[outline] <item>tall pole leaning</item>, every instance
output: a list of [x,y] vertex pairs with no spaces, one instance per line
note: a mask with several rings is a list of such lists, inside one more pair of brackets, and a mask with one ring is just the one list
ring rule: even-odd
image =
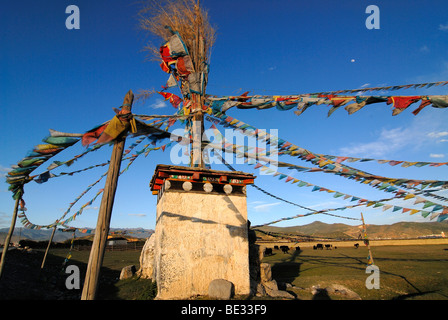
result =
[[0,265],[0,281],[2,276],[8,250],[12,235],[13,235],[14,230],[17,218],[19,204],[21,199],[21,194],[16,200],[12,219],[10,228],[4,243],[3,252],[2,250]]
[[[109,231],[110,223],[114,200],[125,142],[125,137],[121,135],[115,140],[114,144],[106,182],[98,216],[98,219],[91,251],[82,293],[81,300],[95,300],[100,272],[104,256],[107,239]],[[129,90],[124,99],[122,110],[131,112],[134,97],[133,92]]]
[[363,214],[361,211],[361,218],[363,226],[364,236],[364,242],[368,249],[369,256],[368,259],[368,265],[373,265],[374,263],[374,262],[370,246],[370,243],[367,236],[367,230],[364,219]]
[[41,266],[41,271],[42,271],[45,265],[46,259],[54,237],[56,229],[57,229],[57,225],[54,226],[54,227],[48,243]]

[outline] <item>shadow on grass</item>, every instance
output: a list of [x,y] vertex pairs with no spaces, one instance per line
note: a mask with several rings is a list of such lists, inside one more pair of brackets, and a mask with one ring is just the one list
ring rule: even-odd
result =
[[[430,291],[424,291],[426,292],[419,291],[415,293],[412,293],[400,295],[391,299],[392,300],[405,300],[411,298],[422,296],[428,294],[435,293],[439,293],[440,290],[434,290]],[[443,296],[447,297],[444,295],[443,295]]]
[[[84,283],[87,267],[87,263],[73,259],[67,260],[65,267],[73,265],[79,267],[79,289],[67,289],[66,284],[67,278],[74,274],[65,272],[64,263],[65,258],[59,256],[53,255],[50,253],[47,258],[45,266],[39,276],[39,281],[45,281],[50,280],[50,283],[54,285],[61,295],[61,299],[78,300],[81,298],[82,288]],[[110,300],[117,299],[118,290],[114,284],[118,281],[120,275],[120,271],[114,270],[108,268],[102,267],[100,273],[96,298],[98,300]]]
[[[281,287],[282,287],[282,283],[291,283],[299,276],[302,263],[296,262],[295,259],[300,255],[301,251],[297,251],[297,250],[292,253],[290,257],[281,262],[278,262],[273,265],[271,269],[272,271],[272,278],[277,281]],[[283,288],[279,288],[280,289],[284,290]]]
[[[32,253],[18,252],[20,251],[8,253],[8,258],[5,265],[4,273],[0,282],[0,300],[80,300],[86,272],[87,268],[87,263],[73,259],[67,261],[66,266],[76,265],[79,269],[79,289],[68,290],[66,286],[66,281],[70,276],[72,280],[75,273],[66,273],[63,264],[66,258],[49,253],[44,267],[41,271],[41,265],[43,257],[43,253],[36,250]],[[99,280],[96,300],[152,300],[156,293],[156,286],[150,280],[135,278],[128,281],[119,281],[120,271],[111,269],[106,267],[102,267]],[[78,281],[71,281],[72,284]]]

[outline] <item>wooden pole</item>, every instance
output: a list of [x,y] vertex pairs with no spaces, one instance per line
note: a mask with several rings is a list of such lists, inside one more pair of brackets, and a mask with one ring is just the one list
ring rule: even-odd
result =
[[4,245],[1,257],[0,266],[0,281],[2,276],[6,259],[6,257],[8,250],[11,238],[14,231],[16,221],[17,217],[19,204],[21,200],[21,196],[19,196],[16,200],[12,219],[10,228],[4,243]]
[[200,12],[200,1],[198,0],[195,9],[195,20],[196,38],[194,48],[194,59],[196,72],[201,75],[199,78],[200,83],[199,87],[201,92],[200,94],[192,93],[191,96],[193,118],[192,137],[193,139],[191,155],[190,166],[195,167],[204,168],[205,166],[203,159],[203,154],[202,135],[204,131],[204,118],[202,106],[204,105],[203,96],[205,92],[205,88],[203,88],[202,75],[206,71],[204,67],[205,57],[205,52],[204,39],[201,33],[201,26],[202,22]]
[[192,94],[192,107],[194,115],[193,114],[193,119],[192,136],[193,140],[192,147],[191,167],[195,167],[204,168],[203,156],[202,154],[203,150],[202,143],[202,136],[204,129],[204,118],[202,110],[201,100],[201,96],[198,94]]
[[57,226],[56,225],[53,229],[50,239],[45,252],[43,260],[41,266],[41,271],[43,270],[46,260],[47,255],[49,251],[51,244],[53,240],[54,235],[57,228]]
[[[115,140],[103,195],[98,216],[97,225],[88,264],[87,269],[86,276],[81,297],[81,300],[94,300],[96,295],[100,271],[104,256],[107,238],[109,232],[110,222],[118,179],[121,163],[125,143],[125,139],[122,134]],[[129,91],[124,99],[123,110],[131,111],[134,98],[132,91]]]
[[369,255],[368,260],[368,264],[373,266],[374,262],[371,250],[369,241],[367,235],[367,231],[365,223],[362,212],[361,213],[361,218],[363,226],[364,234],[364,242],[366,245],[368,249]]

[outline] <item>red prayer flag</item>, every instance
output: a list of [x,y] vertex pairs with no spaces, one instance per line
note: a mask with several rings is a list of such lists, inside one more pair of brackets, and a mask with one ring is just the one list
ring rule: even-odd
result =
[[164,100],[169,100],[172,105],[174,108],[178,108],[180,104],[183,100],[181,98],[174,94],[165,92],[157,92],[160,94],[166,99]]
[[106,128],[108,124],[104,124],[104,125],[97,127],[84,134],[82,138],[82,145],[85,146],[86,146],[97,140],[101,135]]

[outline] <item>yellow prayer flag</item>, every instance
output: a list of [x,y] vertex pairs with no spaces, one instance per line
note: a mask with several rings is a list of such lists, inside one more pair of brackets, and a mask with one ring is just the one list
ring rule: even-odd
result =
[[132,133],[136,133],[137,131],[137,126],[136,121],[134,117],[132,117],[132,119],[130,121],[131,127],[131,131]]
[[104,131],[104,132],[112,138],[112,140],[116,138],[123,132],[127,129],[127,125],[123,122],[116,116],[114,117],[113,117]]
[[408,194],[404,197],[404,200],[407,200],[415,197],[415,195],[410,193]]
[[35,147],[36,150],[44,150],[57,149],[61,147],[59,146],[53,145],[51,144],[40,144]]

